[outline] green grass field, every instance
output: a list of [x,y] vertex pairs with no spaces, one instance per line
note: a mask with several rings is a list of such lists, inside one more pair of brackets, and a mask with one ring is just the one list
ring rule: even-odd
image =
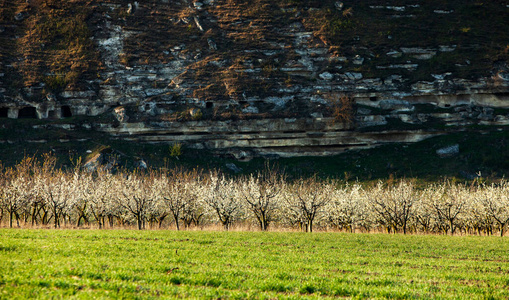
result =
[[0,234],[0,299],[53,298],[140,298],[273,299],[331,298],[335,297],[411,299],[445,298],[458,299],[509,299],[509,239],[496,237],[456,236],[410,236],[377,234],[241,232],[160,231],[90,230],[13,230],[1,229]]

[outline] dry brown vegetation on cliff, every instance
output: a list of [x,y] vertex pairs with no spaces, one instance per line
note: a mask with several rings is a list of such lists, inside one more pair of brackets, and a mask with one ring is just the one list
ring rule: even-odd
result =
[[[223,101],[226,97],[240,102],[249,97],[277,96],[282,89],[302,84],[311,87],[319,72],[341,68],[342,72],[361,72],[365,78],[382,78],[388,75],[389,71],[378,67],[391,64],[419,63],[417,70],[391,69],[390,74],[404,75],[412,82],[419,80],[432,80],[431,75],[449,72],[460,78],[477,78],[495,75],[493,68],[508,61],[508,32],[506,24],[507,0],[499,0],[482,3],[473,1],[429,1],[417,4],[410,0],[393,1],[383,6],[377,1],[318,1],[220,0],[196,10],[191,2],[185,1],[169,4],[155,0],[132,3],[124,0],[87,1],[35,0],[28,2],[2,0],[0,26],[4,31],[0,38],[4,46],[0,50],[4,63],[0,65],[0,70],[12,79],[8,84],[37,87],[42,81],[50,89],[58,89],[67,86],[86,86],[85,81],[96,78],[102,60],[98,45],[91,38],[107,34],[108,24],[118,26],[125,32],[121,62],[127,67],[164,64],[176,60],[197,60],[184,69],[180,78],[193,83],[192,93],[194,97],[208,101]],[[332,56],[349,58],[340,64],[331,59],[318,64],[316,70],[302,73],[282,72],[282,68],[291,68],[306,59],[303,50],[325,48]],[[401,47],[412,48],[420,47],[436,54],[428,60],[416,59],[413,54],[401,53],[392,58],[386,54],[392,51],[400,51]],[[313,36],[299,45],[294,34],[310,32]],[[362,64],[354,64],[350,58],[358,55],[365,59]],[[436,51],[440,47],[454,47],[454,51]],[[4,66],[11,62],[16,67],[11,70]]]
[[23,35],[17,42],[17,51],[22,60],[17,64],[26,87],[38,86],[43,81],[48,91],[58,91],[68,86],[72,88],[83,84],[83,80],[87,79],[100,65],[91,37],[91,32],[86,21],[91,17],[93,9],[90,1],[71,1],[48,0],[42,1],[19,2],[16,13],[23,18],[17,31]]

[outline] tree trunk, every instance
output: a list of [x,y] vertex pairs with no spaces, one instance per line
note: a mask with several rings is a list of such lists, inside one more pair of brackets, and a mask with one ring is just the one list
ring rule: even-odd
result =
[[310,220],[309,219],[306,225],[306,232],[312,232],[312,221]]
[[158,222],[158,226],[160,230],[162,228],[162,224],[164,220],[166,217],[164,214],[163,216],[159,217]]
[[53,219],[53,216],[49,216],[48,211],[45,211],[43,216],[43,220],[42,224],[45,225],[49,225],[49,222],[50,224],[52,217]]
[[192,218],[192,222],[196,225],[194,226],[200,226],[200,221],[203,216],[203,213],[197,216],[195,214]]
[[179,214],[173,213],[173,216],[176,223],[176,228],[178,232],[180,230],[179,221]]
[[182,219],[184,223],[185,229],[188,229],[192,223],[193,221],[193,219],[192,218],[188,218],[186,217]]
[[138,228],[138,230],[142,230],[142,223],[141,218],[138,214],[137,218]]
[[230,222],[227,220],[223,222],[223,226],[225,231],[229,231],[230,226],[229,225]]
[[14,211],[10,210],[9,215],[9,223],[11,229],[13,226],[13,212]]
[[261,229],[262,231],[266,231],[268,230],[268,226],[266,221],[262,220],[261,225]]
[[31,218],[32,218],[31,222],[33,226],[37,224],[36,217],[38,212],[37,209],[37,203],[34,203],[34,205]]
[[268,225],[269,223],[266,216],[262,213],[260,213],[260,215],[255,214],[259,222],[260,228],[263,231],[267,231],[268,229]]
[[262,229],[263,231],[267,231],[269,226],[269,221],[267,216],[265,212],[262,212],[261,217],[262,215]]
[[59,219],[57,214],[57,210],[55,209],[53,210],[54,220],[54,228],[56,229],[58,225],[58,219]]

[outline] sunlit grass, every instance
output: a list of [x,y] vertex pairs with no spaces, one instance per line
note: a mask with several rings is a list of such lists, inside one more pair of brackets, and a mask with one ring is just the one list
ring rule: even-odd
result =
[[159,296],[193,298],[324,298],[341,296],[359,298],[484,298],[507,299],[509,295],[509,240],[495,237],[406,236],[400,235],[318,233],[314,234],[294,233],[137,231],[57,230],[0,230],[0,299],[49,298],[155,298]]

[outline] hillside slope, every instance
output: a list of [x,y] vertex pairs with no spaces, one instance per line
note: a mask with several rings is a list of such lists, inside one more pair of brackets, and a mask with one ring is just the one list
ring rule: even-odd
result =
[[90,116],[83,129],[106,132],[121,139],[155,143],[181,142],[198,149],[207,148],[230,152],[240,159],[258,155],[329,155],[349,149],[366,148],[393,142],[415,142],[431,137],[483,126],[502,128],[509,124],[509,1],[428,1],[406,0],[381,1],[227,0],[182,1],[160,0],[135,1],[111,0],[34,0],[26,1],[0,0],[0,118],[35,118],[52,120],[74,116]]

